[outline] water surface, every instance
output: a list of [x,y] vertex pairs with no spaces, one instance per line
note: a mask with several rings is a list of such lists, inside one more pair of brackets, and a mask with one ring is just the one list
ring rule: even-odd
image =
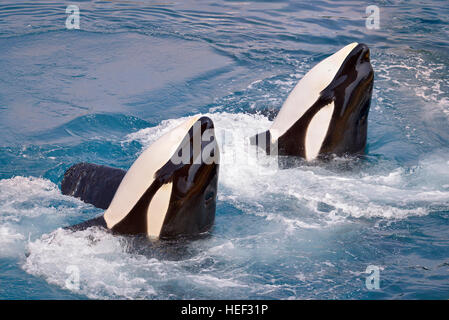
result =
[[[266,1],[262,2],[206,1],[149,2],[139,1],[78,1],[81,13],[80,30],[66,30],[66,3],[51,1],[14,2],[0,1],[0,267],[0,297],[6,299],[141,299],[449,299],[449,142],[448,37],[449,10],[446,1],[412,1]],[[102,211],[61,193],[59,187],[65,169],[80,160],[127,169],[146,146],[185,118],[199,112],[213,118],[222,149],[216,224],[210,235],[195,242],[145,246],[138,238],[114,237],[99,228],[72,233],[60,228],[92,218]],[[369,120],[367,160],[352,162],[340,160],[327,166],[305,166],[281,171],[269,160],[259,163],[244,144],[245,138],[270,126],[270,120],[256,111],[279,108],[298,80],[316,63],[354,40],[369,45],[376,78]],[[380,7],[380,30],[367,30],[365,8],[372,3]],[[380,268],[380,290],[367,290],[365,270],[370,264]],[[73,265],[80,271],[80,288],[67,288],[66,281]]]

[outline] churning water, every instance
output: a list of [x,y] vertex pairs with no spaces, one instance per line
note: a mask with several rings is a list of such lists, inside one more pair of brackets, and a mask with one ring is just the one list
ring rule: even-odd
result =
[[[142,1],[77,2],[81,13],[79,30],[66,30],[66,3],[47,1],[18,2],[0,1],[0,264],[0,298],[60,298],[239,299],[308,299],[449,298],[449,49],[449,10],[446,1],[414,1],[303,1],[243,2],[221,1],[183,1],[154,4]],[[74,163],[83,161],[128,168],[144,148],[187,116],[199,113],[206,114],[214,120],[222,154],[215,228],[208,236],[193,242],[148,243],[140,239],[115,236],[97,228],[73,233],[60,228],[94,217],[102,211],[61,193],[59,187],[64,171]],[[316,63],[353,40],[369,45],[376,78],[369,120],[367,157],[363,160],[338,159],[324,166],[308,165],[281,171],[272,160],[258,161],[245,143],[248,137],[269,127],[270,120],[256,111],[278,109],[298,80]],[[380,30],[366,29],[366,7],[372,3],[380,7]],[[365,284],[369,264],[379,268],[380,289],[368,290]],[[79,270],[79,286],[67,285],[72,268]]]

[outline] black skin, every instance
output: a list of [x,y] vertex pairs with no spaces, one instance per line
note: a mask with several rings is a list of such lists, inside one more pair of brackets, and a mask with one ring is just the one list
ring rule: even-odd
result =
[[[162,185],[172,182],[173,186],[169,207],[165,218],[160,236],[161,239],[171,239],[179,237],[195,237],[202,233],[206,232],[213,226],[215,215],[219,165],[215,163],[207,164],[202,161],[198,164],[193,163],[193,127],[189,130],[187,143],[190,150],[190,160],[188,164],[175,164],[170,160],[156,172],[154,181],[126,217],[113,227],[112,231],[118,234],[134,235],[146,233],[147,219],[147,209],[154,195]],[[102,216],[69,228],[73,230],[78,230],[93,226],[107,227]],[[214,128],[211,120],[205,116],[199,119],[202,137],[205,130]],[[201,153],[209,143],[217,144],[213,136],[210,141],[201,141]],[[182,149],[182,143],[178,149],[178,154]],[[217,146],[214,151],[217,152]]]
[[[367,119],[369,111],[372,93],[374,74],[369,57],[369,48],[363,44],[358,44],[345,59],[333,80],[321,93],[319,98],[300,119],[293,124],[278,140],[278,155],[299,158],[305,158],[305,140],[308,124],[319,110],[333,101],[335,106],[328,131],[319,153],[318,159],[327,159],[332,156],[359,155],[364,153],[367,139]],[[266,141],[270,142],[268,131],[251,138],[251,144],[258,144],[262,134],[268,134]],[[269,153],[270,145],[261,146]]]
[[88,163],[79,163],[70,167],[65,173],[61,185],[61,190],[63,194],[76,197],[87,203],[91,204],[98,208],[107,209],[110,204],[119,185],[126,173],[126,171],[122,169]]

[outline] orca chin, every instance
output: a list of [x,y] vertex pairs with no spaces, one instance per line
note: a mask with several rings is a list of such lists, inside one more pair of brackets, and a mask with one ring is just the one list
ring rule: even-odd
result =
[[219,152],[212,120],[207,117],[194,116],[157,140],[139,156],[128,171],[120,169],[85,163],[76,164],[67,170],[61,184],[61,190],[63,194],[79,197],[82,201],[106,210],[104,215],[68,228],[72,230],[81,230],[93,226],[98,226],[106,228],[117,234],[132,235],[144,234],[151,239],[171,239],[181,237],[196,237],[210,230],[213,225],[215,217],[219,164]]
[[279,164],[283,158],[289,157],[308,162],[318,159],[327,159],[333,156],[362,155],[365,151],[367,136],[367,119],[370,107],[373,86],[374,72],[370,63],[370,50],[365,44],[351,43],[322,61],[312,68],[298,83],[287,98],[269,130],[250,138],[250,143],[263,148],[268,154],[279,155]]

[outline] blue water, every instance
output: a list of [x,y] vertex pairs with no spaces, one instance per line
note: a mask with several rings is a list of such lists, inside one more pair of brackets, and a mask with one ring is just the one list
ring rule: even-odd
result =
[[[446,1],[244,1],[182,1],[171,2],[118,1],[70,2],[81,7],[80,30],[65,29],[66,4],[54,1],[0,2],[0,299],[84,299],[88,298],[173,299],[449,299],[449,8]],[[222,157],[215,228],[208,237],[194,242],[147,246],[132,238],[116,237],[96,228],[72,234],[59,228],[97,216],[102,211],[59,192],[63,172],[74,163],[84,161],[128,168],[144,148],[187,116],[199,113],[208,114],[214,121],[220,141]],[[338,160],[326,166],[307,166],[279,171],[269,158],[259,163],[244,143],[247,137],[270,126],[270,121],[254,111],[279,107],[295,84],[316,63],[353,40],[369,45],[376,77],[369,120],[368,155],[365,161]],[[380,30],[367,30],[365,8],[372,3],[380,7]],[[369,264],[379,268],[379,290],[368,290],[365,284]],[[79,270],[79,286],[66,285],[73,266]]]

